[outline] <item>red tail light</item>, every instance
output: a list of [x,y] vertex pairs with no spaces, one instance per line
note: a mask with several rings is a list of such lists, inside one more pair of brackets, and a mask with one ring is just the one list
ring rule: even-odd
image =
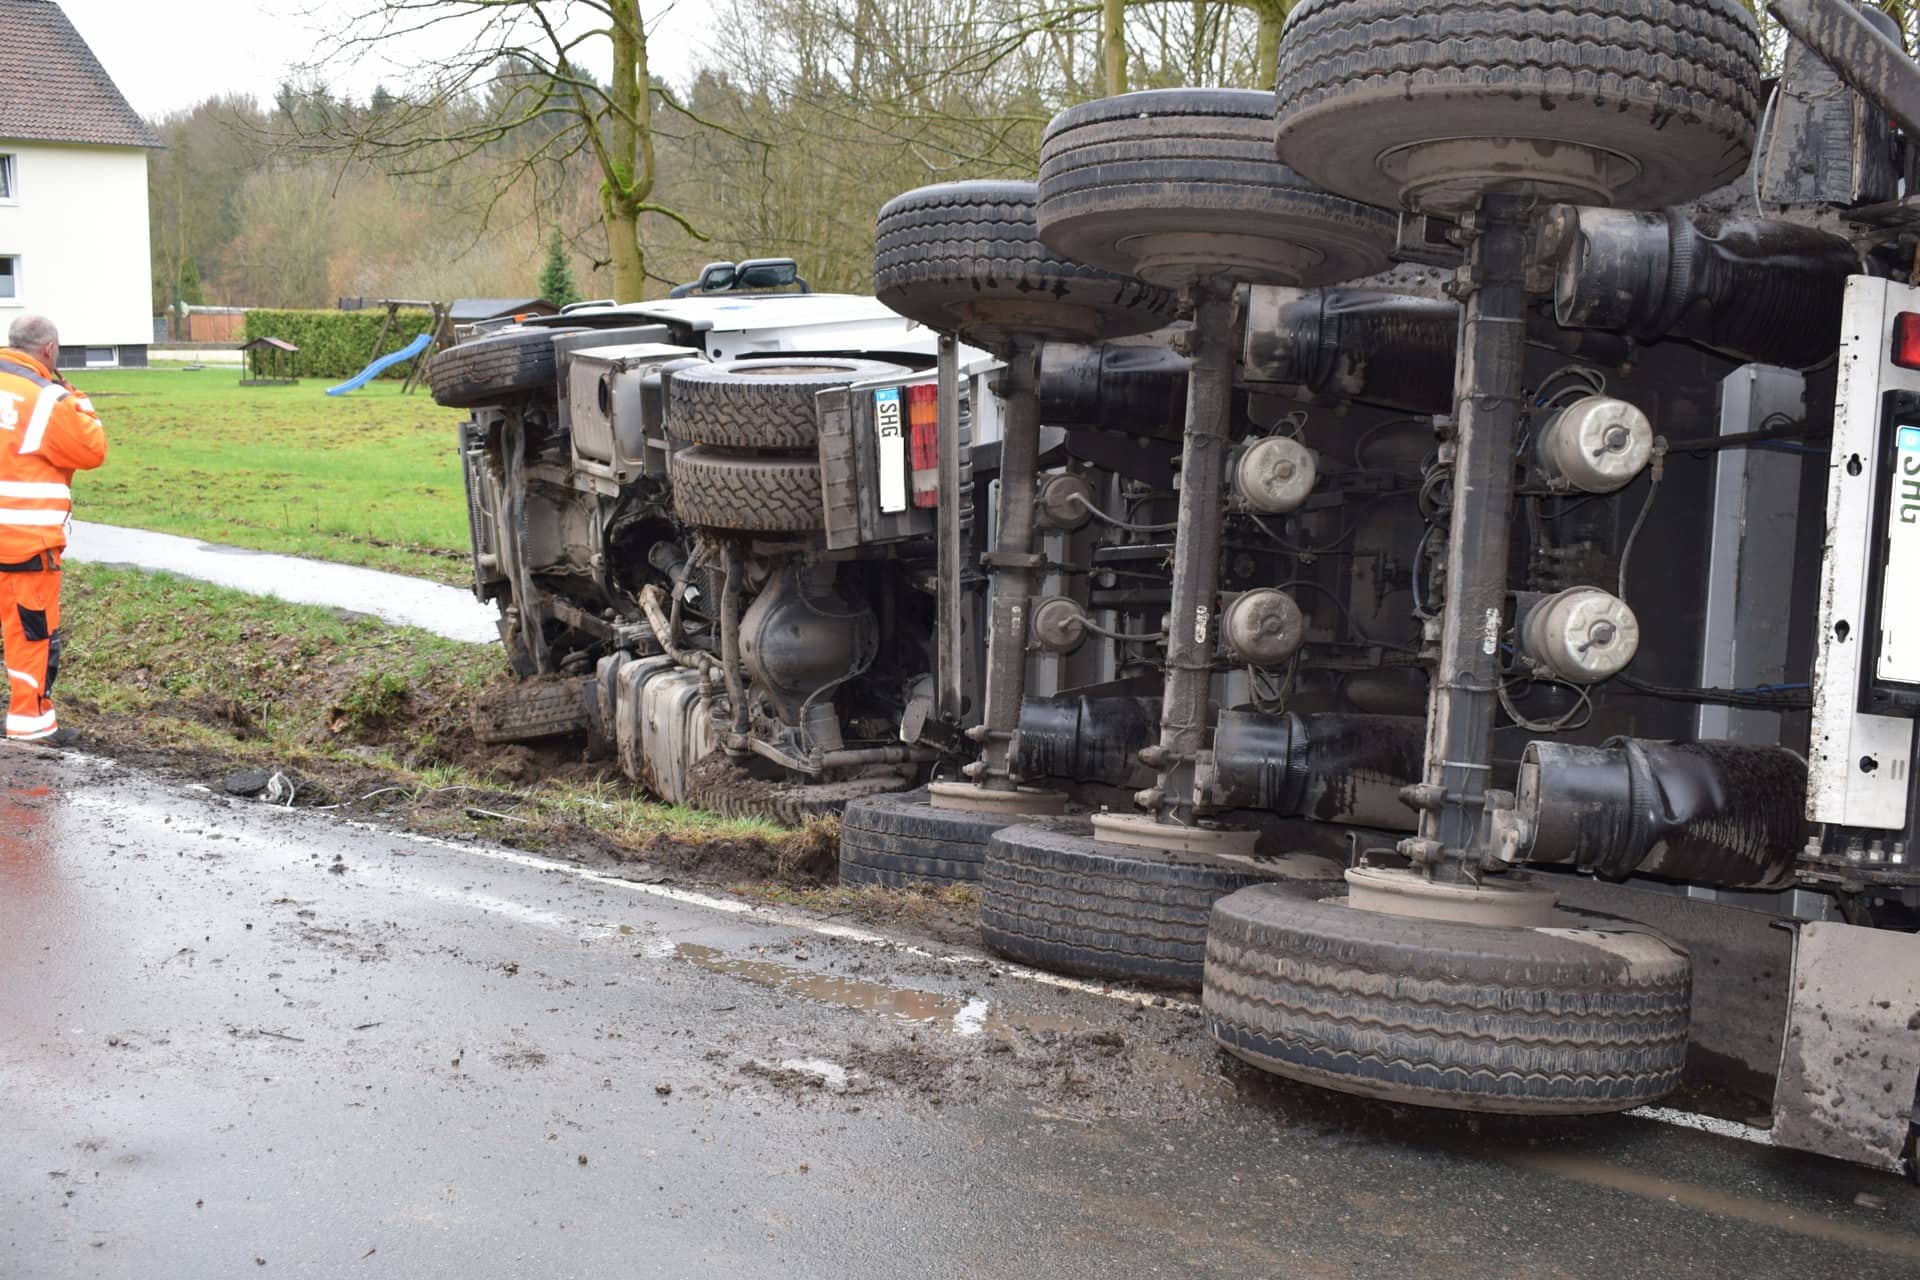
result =
[[938,390],[935,385],[923,384],[907,388],[912,465],[913,504],[920,508],[933,508],[938,504]]
[[1903,312],[1896,315],[1893,326],[1890,359],[1895,365],[1911,370],[1920,370],[1920,312]]

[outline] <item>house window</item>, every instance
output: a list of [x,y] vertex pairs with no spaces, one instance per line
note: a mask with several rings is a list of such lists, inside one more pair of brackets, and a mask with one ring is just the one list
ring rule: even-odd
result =
[[19,259],[13,256],[0,255],[0,301],[11,300],[18,297]]
[[90,347],[85,348],[85,363],[87,368],[111,368],[117,366],[117,352],[115,347]]
[[9,201],[17,199],[17,188],[16,156],[12,154],[0,153],[0,201]]

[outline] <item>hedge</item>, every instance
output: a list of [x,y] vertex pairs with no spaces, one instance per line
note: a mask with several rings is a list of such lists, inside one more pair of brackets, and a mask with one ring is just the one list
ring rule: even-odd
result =
[[[301,349],[292,359],[296,375],[303,377],[346,379],[358,374],[376,356],[373,347],[387,315],[384,307],[353,312],[255,309],[246,312],[242,341],[271,336],[291,343]],[[402,310],[396,314],[379,354],[387,354],[401,349],[431,327],[431,314],[420,310]],[[380,376],[398,380],[404,377],[410,363],[402,361]]]

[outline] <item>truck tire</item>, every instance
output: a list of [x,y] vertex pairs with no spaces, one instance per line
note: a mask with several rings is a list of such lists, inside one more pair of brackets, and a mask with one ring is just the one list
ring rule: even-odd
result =
[[1004,828],[988,844],[981,886],[981,928],[987,945],[1001,954],[1040,967],[1083,976],[1189,989],[1201,986],[1209,915],[1215,900],[1246,887],[1288,875],[1286,860],[1268,862],[1165,852],[1097,841],[1085,819],[1059,819]]
[[1269,884],[1245,890],[1217,902],[1208,934],[1203,1002],[1210,1033],[1228,1052],[1275,1074],[1345,1092],[1441,1108],[1522,1114],[1587,1114],[1629,1109],[1665,1095],[1679,1083],[1690,1015],[1690,961],[1686,953],[1654,934],[1602,917],[1559,912],[1560,928],[1503,928],[1381,914],[1349,908],[1342,886],[1318,893]]
[[1074,342],[1091,342],[1143,333],[1165,326],[1172,318],[1173,300],[1168,291],[1061,257],[1039,241],[1036,222],[1037,189],[1034,183],[1002,180],[951,182],[913,190],[889,200],[878,216],[874,280],[877,299],[897,312],[936,330],[956,332],[968,341],[998,347],[1014,334]]
[[846,358],[782,357],[692,364],[669,375],[667,431],[681,441],[739,450],[801,450],[817,446],[818,426],[814,398],[818,392],[865,380],[908,375],[907,368],[879,361]]
[[816,531],[825,527],[819,463],[814,457],[780,456],[738,456],[690,446],[673,454],[669,464],[674,512],[683,523],[699,527],[750,532],[803,533]]
[[492,744],[525,741],[580,732],[588,728],[586,682],[579,678],[563,678],[555,680],[523,680],[482,691],[473,700],[471,715],[474,737],[481,743]]
[[1021,818],[934,807],[924,789],[856,801],[846,806],[841,819],[840,876],[842,883],[896,888],[918,885],[947,886],[979,881],[986,847],[994,832]]
[[1545,199],[1651,210],[1686,201],[1739,177],[1752,149],[1763,61],[1754,20],[1738,0],[1446,0],[1411,6],[1389,0],[1302,0],[1285,26],[1278,63],[1276,141],[1279,158],[1317,183],[1354,199],[1390,206],[1406,203],[1445,212],[1469,209],[1483,189],[1530,191]]
[[447,407],[470,408],[501,403],[521,395],[551,390],[557,383],[557,366],[552,340],[557,335],[580,331],[578,326],[545,328],[513,328],[464,342],[438,353],[428,365],[428,379],[435,403]]
[[716,755],[697,763],[687,776],[687,802],[690,807],[731,819],[760,819],[791,828],[802,828],[810,819],[840,814],[850,803],[898,788],[902,781],[896,776],[859,778],[829,783],[777,783],[752,776]]
[[1396,233],[1396,217],[1384,210],[1326,193],[1273,158],[1272,94],[1238,90],[1170,89],[1140,92],[1088,102],[1057,114],[1044,131],[1039,176],[1038,233],[1045,245],[1071,259],[1175,288],[1220,272],[1254,282],[1306,287],[1338,283],[1385,270]]

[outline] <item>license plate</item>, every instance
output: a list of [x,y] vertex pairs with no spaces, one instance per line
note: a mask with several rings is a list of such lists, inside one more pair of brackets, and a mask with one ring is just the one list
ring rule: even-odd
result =
[[909,466],[905,406],[900,388],[883,388],[874,392],[879,509],[887,515],[908,510],[908,478]]
[[1878,678],[1920,685],[1920,425],[1897,425],[1886,529],[1887,556],[1882,582],[1880,621],[1882,635],[1877,668]]

